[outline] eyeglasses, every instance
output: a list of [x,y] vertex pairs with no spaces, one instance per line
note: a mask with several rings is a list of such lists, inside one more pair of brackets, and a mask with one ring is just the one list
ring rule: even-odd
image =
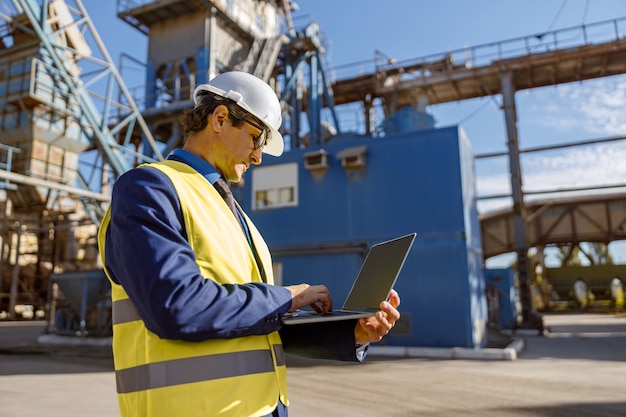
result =
[[247,118],[244,118],[243,121],[256,128],[262,132],[257,136],[253,136],[253,142],[255,150],[261,148],[262,148],[266,145],[268,140],[269,140],[270,134],[269,130],[264,126],[262,126],[252,121]]
[[262,148],[267,144],[271,136],[271,131],[261,123],[251,119],[251,115],[247,114],[237,114],[231,109],[229,109],[230,116],[234,119],[245,122],[255,128],[260,130],[262,132],[257,136],[253,136],[253,146],[255,150]]

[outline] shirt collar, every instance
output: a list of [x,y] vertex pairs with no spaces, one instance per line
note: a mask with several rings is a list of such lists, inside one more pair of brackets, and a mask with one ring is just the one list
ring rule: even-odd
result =
[[200,157],[190,152],[180,149],[174,149],[168,158],[169,160],[173,160],[185,163],[190,166],[207,179],[213,185],[221,176],[212,165]]

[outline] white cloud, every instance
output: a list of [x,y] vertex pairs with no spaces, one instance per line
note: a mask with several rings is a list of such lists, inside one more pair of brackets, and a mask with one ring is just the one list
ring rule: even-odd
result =
[[554,128],[561,132],[580,130],[596,135],[626,135],[626,78],[622,76],[614,77],[567,84],[556,87],[557,95],[553,94],[554,90],[541,89],[532,93],[536,95],[537,101],[531,108],[531,117],[534,122],[544,126]]
[[[626,184],[626,164],[622,163],[626,158],[626,141],[618,141],[559,150],[555,150],[524,154],[521,157],[523,188],[526,193],[540,191],[545,191]],[[510,176],[507,168],[497,172],[489,172],[477,176],[476,181],[478,196],[510,193]],[[479,211],[482,213],[511,206],[511,198],[496,200],[483,200],[479,202]],[[608,192],[604,190],[595,192],[590,190],[567,193],[568,197],[575,195],[587,195],[599,192]],[[532,199],[533,195],[527,194],[527,199]],[[560,197],[566,196],[561,192]],[[553,195],[558,198],[559,194]]]
[[565,150],[523,155],[522,160],[522,170],[525,188],[535,190],[542,190],[558,188],[570,188],[622,184],[626,183],[626,164],[621,163],[626,157],[626,142],[608,142],[610,143],[592,145]]

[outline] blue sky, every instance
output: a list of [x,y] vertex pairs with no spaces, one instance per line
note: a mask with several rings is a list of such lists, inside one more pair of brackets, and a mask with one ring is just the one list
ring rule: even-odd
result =
[[[376,51],[399,61],[592,23],[626,17],[626,1],[620,0],[442,0],[438,1],[390,0],[383,2],[372,0],[297,0],[299,10],[294,13],[296,27],[312,19],[320,25],[327,47],[326,62],[332,67],[373,59]],[[516,94],[519,142],[521,149],[614,136],[626,135],[626,75],[522,91]],[[578,147],[565,151],[549,151],[522,157],[524,188],[530,190],[579,187],[626,183],[626,164],[618,162],[626,159],[626,141],[604,145]],[[466,132],[476,154],[505,151],[506,143],[504,117],[500,109],[501,97],[489,97],[429,107],[428,111],[435,117],[437,127],[460,124]],[[146,38],[116,17],[116,1],[82,0],[113,59],[118,62],[121,53],[126,53],[140,60],[145,60],[147,44]],[[499,194],[509,191],[508,168],[506,157],[476,162],[478,194]],[[479,209],[484,212],[507,206],[510,202],[488,200],[479,204]],[[626,263],[626,253],[620,243],[611,245],[616,262]],[[121,73],[130,80],[134,73],[128,59]],[[135,81],[126,81],[129,88],[136,85]]]

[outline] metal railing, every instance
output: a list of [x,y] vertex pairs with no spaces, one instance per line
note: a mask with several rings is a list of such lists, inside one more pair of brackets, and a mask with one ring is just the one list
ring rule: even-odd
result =
[[491,65],[499,61],[550,52],[593,44],[608,43],[626,37],[626,17],[552,31],[464,48],[395,62],[390,62],[388,58],[383,60],[379,52],[374,58],[331,68],[332,80],[339,80],[380,71],[391,71],[406,68],[415,68],[417,72],[423,75],[428,75],[433,71],[442,71],[456,69],[460,67],[473,68]]

